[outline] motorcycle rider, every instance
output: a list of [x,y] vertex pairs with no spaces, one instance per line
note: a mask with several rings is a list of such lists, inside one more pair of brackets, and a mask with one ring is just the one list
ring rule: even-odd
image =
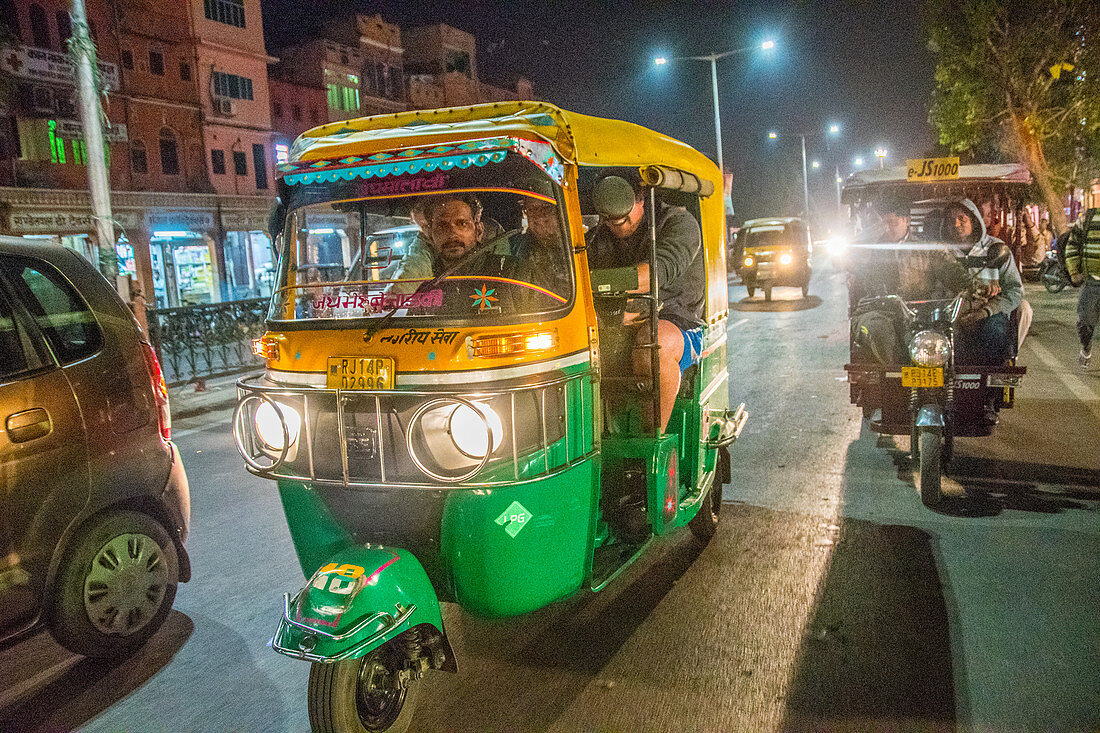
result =
[[897,308],[887,306],[859,310],[858,305],[861,298],[876,295],[899,295],[904,301],[933,297],[944,297],[965,287],[965,275],[950,256],[941,250],[910,241],[910,204],[907,198],[886,196],[876,204],[883,223],[861,239],[868,244],[870,256],[850,273],[849,290],[853,311],[851,338],[856,347],[866,349],[874,360],[884,364],[899,364],[907,361],[903,329]]

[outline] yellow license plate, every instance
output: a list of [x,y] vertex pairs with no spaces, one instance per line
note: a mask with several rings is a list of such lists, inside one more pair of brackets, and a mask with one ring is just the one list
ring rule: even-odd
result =
[[387,389],[394,389],[394,360],[390,358],[364,357],[328,357],[327,388],[334,389],[364,390]]
[[902,367],[902,385],[906,387],[938,387],[943,386],[943,371],[941,367]]

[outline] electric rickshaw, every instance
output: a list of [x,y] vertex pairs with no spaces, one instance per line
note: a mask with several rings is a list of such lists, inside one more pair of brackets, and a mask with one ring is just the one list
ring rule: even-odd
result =
[[[861,221],[867,230],[848,251],[850,314],[853,321],[870,312],[893,314],[898,324],[903,352],[894,363],[879,363],[860,343],[853,327],[847,371],[851,404],[860,406],[875,433],[910,436],[910,455],[923,503],[933,508],[944,500],[941,478],[952,457],[955,437],[989,437],[996,423],[986,411],[991,399],[995,411],[1014,407],[1015,391],[1027,370],[1012,357],[1002,364],[974,364],[960,359],[960,322],[980,281],[1013,259],[1007,244],[995,243],[978,257],[956,247],[945,233],[947,208],[964,199],[1020,202],[1031,183],[1029,171],[1021,165],[952,165],[947,176],[913,180],[912,171],[922,169],[911,160],[909,166],[865,172],[850,177],[841,199],[852,207],[853,217]],[[892,292],[872,292],[860,283],[906,256],[951,254],[947,261],[958,274],[939,287],[941,292],[911,300]],[[885,243],[875,236],[874,208],[882,201],[908,202],[909,228],[903,242]],[[1016,353],[1026,332],[1018,310],[1011,316],[1012,354]],[[986,230],[975,212],[972,227],[983,236]],[[1024,300],[1021,308],[1031,309]]]
[[[717,529],[723,484],[731,479],[730,451],[749,416],[743,404],[731,411],[726,356],[727,301],[722,180],[715,165],[684,143],[632,124],[577,114],[540,102],[511,102],[385,115],[328,124],[306,132],[294,144],[289,162],[279,167],[279,201],[272,215],[272,235],[280,257],[265,335],[253,344],[267,369],[239,381],[233,435],[249,471],[276,482],[306,584],[286,597],[271,647],[281,654],[312,663],[307,694],[311,726],[320,731],[399,730],[408,726],[420,681],[427,670],[457,671],[439,604],[452,601],[469,613],[487,617],[514,617],[581,593],[601,590],[657,541],[685,525],[704,542]],[[609,175],[630,173],[648,183],[645,207],[684,206],[701,224],[706,280],[702,359],[684,372],[672,416],[664,432],[646,427],[645,414],[659,404],[656,314],[661,292],[653,274],[648,293],[639,295],[638,268],[588,269],[583,220],[595,212],[593,190]],[[410,213],[420,198],[464,197],[478,226],[478,243],[463,259],[396,268],[374,233],[410,227]],[[638,379],[631,372],[632,347],[649,351],[654,379]],[[637,340],[622,313],[646,312],[649,337]],[[406,242],[404,258],[429,252],[426,242]]]

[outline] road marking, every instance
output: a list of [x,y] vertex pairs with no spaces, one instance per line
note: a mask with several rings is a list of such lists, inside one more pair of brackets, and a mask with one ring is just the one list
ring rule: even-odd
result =
[[1098,395],[1085,383],[1078,377],[1065,371],[1063,364],[1053,353],[1037,341],[1030,341],[1028,346],[1042,362],[1047,365],[1070,391],[1079,399],[1086,404],[1087,408],[1100,419],[1100,400],[1097,399]]
[[738,326],[743,324],[749,321],[749,318],[743,318],[733,323],[727,327],[727,332]]

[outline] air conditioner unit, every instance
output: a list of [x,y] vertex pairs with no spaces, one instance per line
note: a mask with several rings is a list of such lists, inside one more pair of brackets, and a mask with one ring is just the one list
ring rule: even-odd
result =
[[215,97],[214,102],[214,107],[216,114],[225,117],[234,117],[237,112],[235,100],[225,97]]

